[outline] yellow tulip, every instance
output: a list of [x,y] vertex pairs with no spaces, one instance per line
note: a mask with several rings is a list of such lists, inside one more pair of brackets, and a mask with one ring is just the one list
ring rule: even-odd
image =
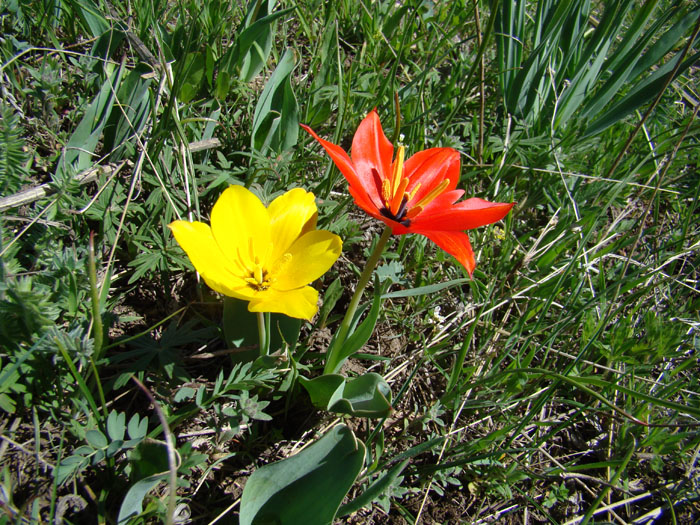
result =
[[169,225],[177,241],[209,287],[224,295],[249,301],[248,310],[252,312],[272,312],[309,320],[317,313],[318,292],[308,285],[329,270],[341,253],[342,241],[336,234],[323,230],[316,230],[317,210],[314,195],[300,188],[293,189],[278,197],[266,208],[257,196],[242,186],[230,186],[221,195],[214,206],[211,215],[211,226],[201,222],[175,221]]

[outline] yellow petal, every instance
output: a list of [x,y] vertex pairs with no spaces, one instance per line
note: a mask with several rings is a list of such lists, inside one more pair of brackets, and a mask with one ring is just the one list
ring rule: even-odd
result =
[[211,226],[214,238],[221,249],[231,261],[241,261],[243,265],[251,271],[255,269],[257,257],[259,265],[265,265],[270,252],[270,221],[268,212],[258,197],[242,186],[230,186],[221,195],[213,207],[211,215]]
[[254,292],[242,278],[242,273],[240,267],[230,261],[220,249],[213,236],[211,228],[204,223],[198,222],[174,221],[169,226],[176,240],[188,256],[194,267],[200,274],[210,288],[225,295],[247,300],[253,296]]
[[274,248],[269,260],[273,262],[288,250],[295,240],[304,232],[315,229],[317,214],[317,209],[313,193],[307,192],[301,188],[295,188],[274,199],[268,208],[271,225],[271,241]]
[[249,303],[248,310],[251,312],[266,312],[281,313],[291,317],[310,320],[317,313],[318,292],[310,286],[304,286],[304,287],[286,291],[282,291],[272,288],[258,293],[254,299]]
[[275,264],[271,267],[275,280],[274,287],[279,290],[288,290],[301,287],[312,282],[328,271],[340,255],[342,248],[342,242],[339,236],[324,230],[315,230],[302,235],[285,253],[286,260],[280,264],[279,273],[275,273]]

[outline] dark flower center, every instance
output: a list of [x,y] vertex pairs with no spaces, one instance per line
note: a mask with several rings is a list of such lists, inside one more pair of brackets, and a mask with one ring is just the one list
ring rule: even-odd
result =
[[408,198],[405,194],[395,215],[391,212],[389,208],[383,207],[379,209],[380,214],[389,219],[398,222],[404,226],[409,228],[411,220],[405,218],[407,211]]

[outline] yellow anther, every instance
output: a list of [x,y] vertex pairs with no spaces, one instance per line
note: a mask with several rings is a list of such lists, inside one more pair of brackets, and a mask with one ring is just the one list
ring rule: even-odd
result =
[[391,198],[395,198],[397,194],[399,186],[403,178],[403,170],[405,150],[405,146],[400,146],[399,145],[394,163],[392,178],[392,185]]
[[263,284],[264,280],[263,270],[261,265],[260,264],[256,264],[254,272],[254,277],[258,284]]
[[441,183],[434,188],[417,203],[411,209],[419,208],[423,209],[438,196],[443,193],[450,183],[450,179],[444,179]]
[[384,202],[388,207],[391,202],[392,198],[391,189],[391,182],[387,179],[382,180],[382,198]]
[[400,183],[396,192],[393,196],[391,203],[390,210],[393,215],[396,216],[401,205],[407,187],[409,182],[409,178],[403,178]]
[[410,202],[414,197],[417,192],[421,186],[421,183],[417,183],[416,185],[411,191],[408,195],[407,203],[408,202]]

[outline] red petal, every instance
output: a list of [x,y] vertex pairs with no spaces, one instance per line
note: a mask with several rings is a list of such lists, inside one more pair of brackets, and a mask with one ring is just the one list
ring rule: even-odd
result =
[[373,196],[376,191],[376,186],[374,179],[373,170],[377,171],[383,180],[391,175],[391,170],[393,151],[393,146],[383,132],[376,110],[372,110],[359,125],[353,139],[351,154],[357,175],[368,194]]
[[359,188],[355,186],[349,186],[348,189],[350,194],[353,198],[356,205],[363,210],[369,215],[381,220],[385,220],[378,210],[378,207],[371,202],[362,188]]
[[446,190],[451,190],[455,188],[459,180],[460,172],[460,157],[458,152],[451,148],[432,148],[415,153],[404,163],[404,175],[411,181],[407,189],[409,193],[419,182],[421,186],[412,200],[416,203],[425,195],[446,178],[451,181]]
[[432,206],[427,213],[425,211],[416,217],[411,225],[412,229],[419,230],[448,231],[461,231],[475,228],[499,221],[512,209],[515,203],[493,203],[477,198],[471,198],[448,207]]
[[442,249],[456,258],[465,268],[471,277],[476,265],[474,254],[468,237],[466,233],[462,232],[434,231],[424,231],[420,233],[426,236]]
[[375,197],[376,189],[366,186],[359,176],[353,162],[344,150],[340,147],[319,137],[310,127],[303,124],[299,125],[321,144],[348,182],[349,186],[355,190],[353,195],[358,205],[364,209],[377,207],[372,202],[375,198],[379,201],[379,195]]

